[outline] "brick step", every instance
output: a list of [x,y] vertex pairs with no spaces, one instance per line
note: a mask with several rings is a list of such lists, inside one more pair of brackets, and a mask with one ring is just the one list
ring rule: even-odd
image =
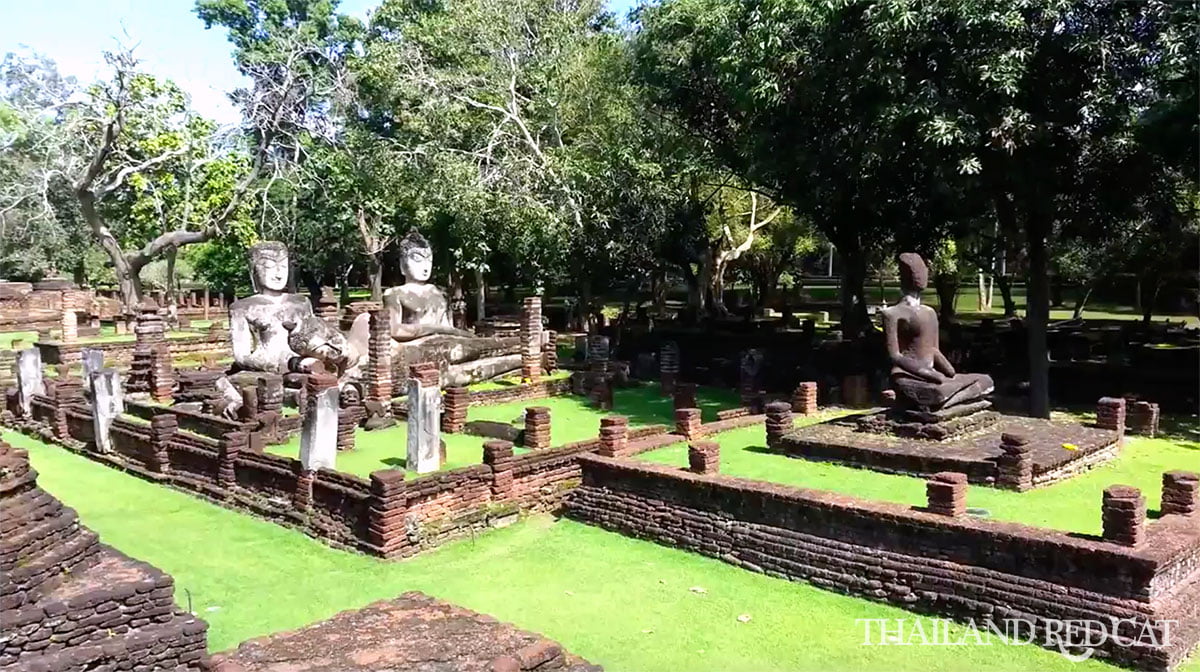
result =
[[25,654],[10,662],[7,657],[0,653],[0,672],[104,672],[115,670],[131,670],[135,672],[185,671],[206,669],[202,664],[207,660],[205,635],[208,624],[182,612],[176,612],[163,622],[157,622],[120,633],[105,634],[102,638],[64,648]]
[[5,534],[0,540],[0,575],[6,575],[15,568],[35,561],[39,557],[61,544],[65,544],[82,531],[76,512],[72,509],[60,506],[55,514],[31,520],[29,524]]
[[8,498],[15,496],[26,490],[36,486],[36,471],[31,468],[24,452],[9,448],[10,449],[0,452],[0,502],[7,502]]
[[98,544],[96,562],[85,569],[73,572],[59,584],[32,602],[0,612],[0,622],[4,622],[7,638],[0,645],[0,660],[11,662],[17,656],[34,652],[47,653],[79,646],[154,625],[170,622],[178,612],[173,599],[174,588],[172,578],[146,563],[132,559],[105,545]]
[[31,603],[62,585],[65,579],[94,563],[100,551],[96,533],[84,528],[68,540],[50,547],[33,560],[16,567],[6,573],[6,580],[0,583],[0,609],[8,610]]
[[63,508],[62,503],[40,488],[35,487],[24,491],[18,495],[0,501],[0,535],[6,536],[15,532],[37,520],[58,515]]

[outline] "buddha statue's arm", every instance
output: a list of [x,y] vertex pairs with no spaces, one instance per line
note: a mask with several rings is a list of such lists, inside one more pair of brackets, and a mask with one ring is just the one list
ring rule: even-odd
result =
[[935,350],[934,357],[934,368],[947,377],[953,377],[958,374],[952,365],[940,350]]
[[897,317],[889,311],[884,311],[883,316],[883,327],[888,355],[893,365],[920,379],[935,383],[945,382],[946,378],[942,373],[903,353],[899,345]]
[[404,309],[397,296],[385,293],[384,302],[387,310],[389,323],[389,331],[392,339],[401,342],[413,340],[427,335],[442,334],[465,336],[473,336],[470,332],[457,329],[449,324],[430,324],[408,323],[403,322]]
[[256,340],[246,314],[243,310],[230,310],[229,317],[230,336],[234,360],[242,369],[262,371],[277,371],[279,364],[262,346],[256,346]]

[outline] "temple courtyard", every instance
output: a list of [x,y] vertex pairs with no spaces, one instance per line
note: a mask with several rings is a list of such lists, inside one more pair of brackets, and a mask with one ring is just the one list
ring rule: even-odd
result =
[[[773,670],[859,669],[864,670],[1112,670],[1097,660],[1077,663],[1035,646],[908,646],[863,646],[863,624],[855,619],[920,618],[910,612],[739,569],[718,560],[619,535],[573,521],[542,515],[396,563],[333,549],[301,534],[123,474],[64,450],[6,430],[2,438],[27,450],[45,488],[78,511],[84,523],[101,534],[104,541],[175,576],[176,602],[209,622],[209,649],[217,653],[247,639],[296,628],[414,589],[543,634],[608,670],[671,671],[686,669]],[[1100,484],[1194,464],[1200,452],[1193,425],[1190,441],[1132,438],[1120,460],[1070,482],[1020,496],[1037,498],[1025,505],[1004,501],[1005,492],[972,488],[970,502],[1006,519],[1084,531],[1095,530]],[[847,468],[755,453],[750,449],[760,428],[747,428],[722,435],[726,470],[744,476],[774,478],[810,487],[847,488]],[[921,480],[854,470],[856,494],[904,502],[919,500]],[[672,446],[643,457],[678,465],[679,449]],[[1192,660],[1179,670],[1200,671],[1200,661]]]

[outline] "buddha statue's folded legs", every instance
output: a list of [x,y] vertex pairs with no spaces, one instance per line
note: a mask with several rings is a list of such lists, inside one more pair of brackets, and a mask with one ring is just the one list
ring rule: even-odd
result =
[[959,373],[940,383],[934,383],[901,373],[897,373],[892,376],[893,385],[899,393],[917,406],[924,409],[941,409],[982,398],[993,390],[994,384],[990,376],[985,374]]

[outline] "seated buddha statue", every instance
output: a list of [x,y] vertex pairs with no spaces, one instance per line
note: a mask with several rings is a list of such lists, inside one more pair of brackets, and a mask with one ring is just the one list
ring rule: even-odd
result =
[[899,256],[900,281],[903,295],[899,302],[883,311],[883,331],[891,364],[891,382],[897,394],[897,400],[926,411],[936,411],[981,399],[994,389],[992,378],[985,374],[958,373],[939,349],[938,315],[931,307],[921,304],[921,292],[928,286],[928,269],[921,257],[914,253],[904,253]]
[[430,282],[433,253],[429,242],[414,229],[400,241],[401,261],[405,284],[384,291],[383,303],[388,316],[390,334],[393,340],[393,362],[395,371],[406,377],[409,365],[425,362],[437,363],[441,372],[441,385],[446,386],[460,386],[491,379],[521,368],[520,339],[515,337],[479,337],[471,332],[453,327],[446,293]]
[[235,368],[240,371],[263,372],[282,374],[294,371],[311,371],[318,361],[326,370],[340,375],[357,372],[359,360],[365,357],[365,348],[360,352],[342,334],[314,316],[311,302],[303,296],[286,292],[289,273],[289,260],[287,248],[282,242],[270,241],[256,244],[249,249],[251,277],[256,294],[236,301],[229,305],[229,324]]

